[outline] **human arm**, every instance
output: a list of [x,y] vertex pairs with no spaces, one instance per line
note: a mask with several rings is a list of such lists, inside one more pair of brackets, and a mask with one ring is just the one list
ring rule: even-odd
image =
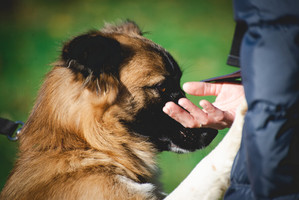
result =
[[236,155],[240,146],[244,121],[245,114],[247,109],[247,105],[244,97],[236,112],[236,116],[232,126],[221,142],[205,157],[201,160],[185,179],[164,199],[167,200],[178,200],[182,199],[195,200],[199,199],[203,200],[208,199],[206,200],[222,199],[223,196],[230,183],[230,174],[233,162]]

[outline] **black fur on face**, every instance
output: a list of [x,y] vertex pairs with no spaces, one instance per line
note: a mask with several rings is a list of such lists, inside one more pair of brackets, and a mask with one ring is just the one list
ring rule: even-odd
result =
[[135,122],[126,124],[137,133],[147,136],[156,146],[161,151],[173,151],[179,153],[191,152],[208,146],[216,136],[218,132],[216,129],[206,128],[186,128],[174,120],[163,112],[162,109],[167,102],[172,101],[177,103],[179,99],[185,97],[185,93],[180,86],[180,80],[182,73],[178,65],[169,53],[163,50],[159,49],[159,53],[161,54],[166,65],[165,66],[170,75],[166,77],[164,81],[155,86],[157,91],[160,93],[160,97],[159,101],[149,101],[147,106],[139,112],[135,117]]
[[[126,107],[122,109],[127,111],[132,115],[128,118],[121,118],[119,119],[128,130],[137,136],[141,136],[150,141],[161,151],[166,150],[174,151],[180,153],[197,150],[206,147],[214,139],[217,134],[217,130],[206,128],[186,128],[165,114],[162,110],[166,102],[172,101],[177,103],[180,98],[185,97],[185,93],[180,86],[180,80],[182,73],[178,65],[169,53],[159,46],[146,39],[141,36],[141,32],[135,23],[126,21],[123,25],[116,27],[111,26],[103,32],[95,31],[77,37],[65,44],[62,54],[62,59],[70,69],[77,73],[81,73],[86,78],[90,76],[99,78],[103,74],[107,74],[112,76],[120,82],[120,71],[123,66],[129,65],[131,59],[142,59],[149,54],[162,59],[163,70],[168,73],[163,74],[164,78],[162,82],[161,81],[148,86],[140,86],[140,91],[137,95],[143,95],[145,91],[150,94],[155,93],[156,95],[149,96],[139,110],[132,112]],[[126,44],[125,45],[113,37],[118,38],[125,34],[126,42],[132,38],[142,44],[138,45],[132,42],[132,48]],[[130,96],[128,89],[127,94],[118,96],[119,100],[114,101],[123,103],[125,96]],[[155,59],[149,56],[151,64],[155,65]],[[145,54],[141,56],[132,56],[135,54],[140,54],[140,50]],[[139,102],[132,101],[130,106],[133,107]],[[139,66],[139,71],[148,66]],[[122,88],[131,87],[123,84]]]

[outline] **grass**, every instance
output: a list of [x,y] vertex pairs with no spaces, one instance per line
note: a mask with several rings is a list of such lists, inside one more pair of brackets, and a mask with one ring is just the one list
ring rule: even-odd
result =
[[[114,22],[120,19],[130,19],[136,21],[144,31],[150,32],[147,37],[167,49],[179,63],[183,71],[182,83],[189,81],[195,81],[232,72],[234,68],[225,66],[227,56],[230,48],[234,24],[232,13],[231,3],[219,0],[190,0],[186,1],[176,0],[160,0],[142,1],[132,0],[126,1],[116,0],[58,1],[18,0],[1,8],[0,21],[0,116],[15,120],[21,120],[26,121],[44,74],[51,68],[50,64],[56,60],[60,53],[62,43],[72,36],[93,29],[100,28],[105,22]],[[162,172],[160,179],[164,186],[166,192],[172,191],[202,158],[222,139],[226,130],[220,132],[211,146],[206,149],[189,154],[181,155],[168,152],[161,153],[157,159]],[[0,141],[0,189],[2,188],[17,156],[17,143],[10,142],[2,135]],[[202,97],[196,97],[188,96],[196,105]],[[207,97],[208,100],[213,101],[213,97]]]

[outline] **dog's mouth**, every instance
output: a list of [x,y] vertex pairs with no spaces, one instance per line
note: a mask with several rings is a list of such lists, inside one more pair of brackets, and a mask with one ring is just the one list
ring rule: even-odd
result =
[[135,116],[135,120],[132,122],[126,122],[126,125],[135,133],[139,135],[144,136],[149,139],[150,143],[151,141],[159,151],[172,151],[178,153],[183,153],[192,152],[204,148],[210,144],[216,136],[218,132],[216,129],[208,128],[186,128],[178,122],[173,119],[163,112],[162,111],[162,106],[151,106],[150,109],[145,109],[141,111]]
[[178,153],[184,153],[196,151],[196,150],[204,148],[210,144],[216,136],[218,132],[216,129],[206,128],[186,128],[179,124],[176,125],[177,129],[173,128],[169,133],[171,134],[164,135],[154,142],[157,146],[160,151],[172,151]]
[[166,138],[161,138],[160,140],[166,144],[168,144],[168,146],[167,150],[169,150],[173,152],[180,153],[188,153],[191,151],[184,149],[183,149],[177,145],[173,143],[170,139]]
[[[178,153],[183,153],[192,152],[204,148],[210,144],[217,135],[218,130],[210,128],[187,128],[182,125],[167,115],[163,113],[164,115],[162,118],[166,125],[168,126],[164,128],[163,133],[166,134],[159,138],[160,142],[160,146],[158,142],[159,149],[163,151],[163,150],[172,151]],[[186,110],[183,107],[182,109]]]

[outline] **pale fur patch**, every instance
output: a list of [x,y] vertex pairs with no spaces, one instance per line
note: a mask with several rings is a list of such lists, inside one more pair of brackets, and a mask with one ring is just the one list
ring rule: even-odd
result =
[[167,138],[164,138],[160,140],[169,142],[169,147],[170,151],[177,153],[189,153],[190,151],[183,149],[174,144],[171,140]]
[[148,198],[145,199],[151,199],[155,198],[153,196],[155,189],[156,189],[154,185],[150,183],[138,183],[124,176],[117,176],[118,180],[122,183],[126,185],[126,186],[133,194],[135,193],[139,193],[144,195]]

